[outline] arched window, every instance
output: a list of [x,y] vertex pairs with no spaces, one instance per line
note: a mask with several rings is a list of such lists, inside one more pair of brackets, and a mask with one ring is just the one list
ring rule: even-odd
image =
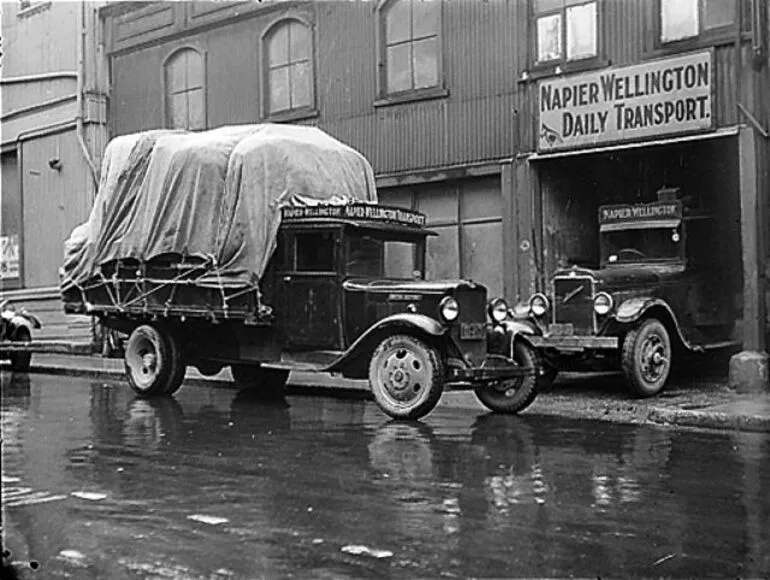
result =
[[205,75],[203,55],[197,50],[193,48],[182,48],[171,55],[164,64],[164,74],[166,106],[166,127],[174,129],[206,129]]
[[391,0],[380,5],[380,22],[382,75],[380,79],[381,92],[385,95],[438,87],[441,82],[440,32],[441,28],[441,0]]
[[310,109],[314,107],[314,77],[312,51],[312,33],[309,26],[297,19],[286,19],[275,24],[268,30],[263,39],[264,55],[264,82],[265,90],[264,107],[266,116],[303,109]]

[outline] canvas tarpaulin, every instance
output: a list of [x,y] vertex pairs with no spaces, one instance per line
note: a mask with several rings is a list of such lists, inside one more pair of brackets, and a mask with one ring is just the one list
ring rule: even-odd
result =
[[103,161],[100,186],[88,221],[75,229],[65,244],[65,259],[62,269],[62,291],[83,285],[100,275],[100,268],[111,261],[132,259],[144,263],[168,254],[206,259],[211,267],[196,283],[244,287],[258,283],[275,248],[282,207],[326,203],[377,202],[372,167],[361,154],[317,128],[291,125],[264,124],[224,127],[203,132],[159,130],[118,137],[108,144]]

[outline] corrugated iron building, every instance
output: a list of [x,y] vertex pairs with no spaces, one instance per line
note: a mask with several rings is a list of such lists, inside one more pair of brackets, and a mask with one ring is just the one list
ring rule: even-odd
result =
[[0,113],[2,162],[2,208],[0,212],[0,295],[28,308],[42,318],[44,327],[37,337],[88,340],[92,331],[90,318],[64,316],[58,290],[58,271],[63,255],[63,243],[73,228],[87,218],[96,189],[96,173],[107,138],[105,87],[107,82],[106,69],[101,65],[99,3],[35,1],[25,0],[2,3],[2,64],[0,79],[2,109]]

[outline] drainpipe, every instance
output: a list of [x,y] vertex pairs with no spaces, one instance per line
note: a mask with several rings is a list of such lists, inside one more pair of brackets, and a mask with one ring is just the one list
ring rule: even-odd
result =
[[84,117],[84,101],[83,97],[84,89],[85,65],[84,60],[85,24],[85,2],[81,1],[78,19],[77,52],[77,105],[75,121],[76,121],[76,134],[84,157],[89,167],[94,186],[98,189],[99,181],[99,177],[96,168],[85,140]]

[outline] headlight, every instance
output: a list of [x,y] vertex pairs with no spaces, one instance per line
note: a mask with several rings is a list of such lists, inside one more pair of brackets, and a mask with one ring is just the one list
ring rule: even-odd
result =
[[507,304],[503,298],[497,298],[489,302],[488,309],[488,314],[493,321],[499,323],[506,319],[509,313],[509,309]]
[[545,295],[541,294],[536,294],[531,297],[529,304],[530,311],[534,316],[539,317],[544,315],[548,311],[549,305],[548,299]]
[[597,314],[601,316],[605,315],[611,311],[613,306],[613,301],[612,296],[605,292],[599,292],[594,298],[593,302],[594,310]]
[[459,315],[459,305],[455,299],[450,296],[445,296],[442,300],[439,306],[439,310],[440,314],[447,322],[451,322],[457,319]]

